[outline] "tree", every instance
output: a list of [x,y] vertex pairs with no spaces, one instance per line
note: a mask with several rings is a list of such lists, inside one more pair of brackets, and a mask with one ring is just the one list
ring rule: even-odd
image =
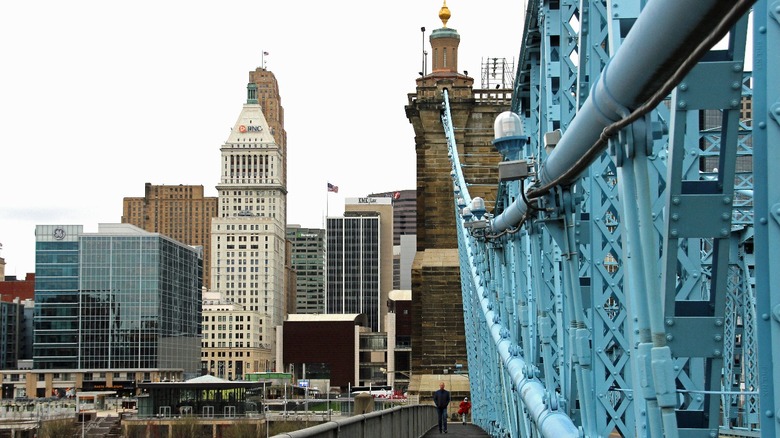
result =
[[58,438],[74,436],[79,430],[74,420],[70,419],[60,419],[56,420],[44,421],[41,426],[39,434],[40,438]]
[[255,438],[259,437],[262,430],[258,425],[249,423],[236,423],[225,430],[223,437],[226,438]]

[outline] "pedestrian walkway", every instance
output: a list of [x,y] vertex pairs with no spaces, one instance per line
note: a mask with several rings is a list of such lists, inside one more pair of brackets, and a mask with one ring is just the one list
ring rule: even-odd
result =
[[448,434],[440,434],[438,430],[438,426],[435,426],[424,435],[423,435],[424,438],[444,436],[449,437],[488,437],[489,435],[483,430],[476,425],[470,424],[463,425],[461,422],[455,421],[451,422],[448,422]]

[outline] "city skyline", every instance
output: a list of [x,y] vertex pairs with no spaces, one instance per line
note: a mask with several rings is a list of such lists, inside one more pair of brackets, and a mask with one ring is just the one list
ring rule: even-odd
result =
[[[122,198],[143,195],[145,182],[157,185],[203,185],[206,196],[215,196],[219,178],[219,151],[245,99],[248,72],[263,63],[278,78],[288,140],[288,224],[323,229],[325,215],[342,215],[346,198],[393,190],[416,189],[414,133],[404,113],[408,93],[413,93],[431,31],[443,26],[438,15],[442,0],[399,4],[387,3],[373,11],[362,2],[345,1],[309,4],[304,13],[298,4],[237,2],[229,7],[212,5],[194,8],[186,2],[138,3],[126,7],[93,2],[32,4],[18,3],[0,5],[0,35],[15,43],[0,49],[9,68],[0,72],[1,113],[0,137],[5,165],[0,175],[0,256],[6,260],[6,275],[21,277],[34,270],[35,224],[83,224],[86,231],[95,231],[99,223],[118,223],[122,218]],[[521,43],[523,2],[504,0],[477,4],[466,0],[449,0],[451,17],[447,25],[461,34],[459,67],[479,82],[482,58],[500,57],[515,65]],[[333,10],[365,11],[370,19],[352,22],[331,17]],[[339,193],[327,192],[327,182],[339,186]],[[317,39],[305,38],[306,31],[316,32]],[[425,68],[430,72],[430,53]]]

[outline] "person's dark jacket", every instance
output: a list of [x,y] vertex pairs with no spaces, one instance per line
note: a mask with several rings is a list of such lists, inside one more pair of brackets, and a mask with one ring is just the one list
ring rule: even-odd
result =
[[442,409],[446,409],[451,400],[450,392],[444,389],[440,389],[433,393],[433,398],[434,404],[437,408]]

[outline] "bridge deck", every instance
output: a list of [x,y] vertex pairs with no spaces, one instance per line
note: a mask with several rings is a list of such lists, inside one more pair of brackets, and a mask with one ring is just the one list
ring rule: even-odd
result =
[[[468,423],[465,425],[457,421],[448,422],[448,430],[447,437],[488,437],[488,434],[478,426]],[[435,426],[423,436],[425,438],[441,436],[445,436],[444,434],[440,434],[437,426]]]

